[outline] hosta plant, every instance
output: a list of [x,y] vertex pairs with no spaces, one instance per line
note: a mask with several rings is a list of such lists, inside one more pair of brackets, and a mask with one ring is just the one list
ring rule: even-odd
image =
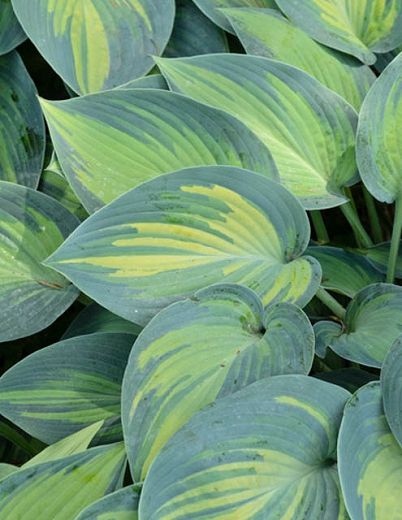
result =
[[0,10],[0,464],[0,520],[402,520],[402,251],[402,0],[2,0]]

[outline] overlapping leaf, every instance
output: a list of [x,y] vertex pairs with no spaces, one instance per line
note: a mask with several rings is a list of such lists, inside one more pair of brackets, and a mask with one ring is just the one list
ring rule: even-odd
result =
[[133,187],[160,174],[191,166],[225,164],[243,167],[263,173],[271,178],[276,178],[277,172],[270,153],[248,128],[228,114],[216,110],[174,93],[155,90],[121,89],[56,103],[42,102],[56,152],[62,167],[70,183],[88,211],[92,212]]
[[353,59],[341,53],[327,48],[314,41],[309,35],[288,21],[276,11],[269,9],[228,9],[223,11],[230,21],[248,54],[258,55],[279,60],[299,68],[303,70],[340,95],[350,103],[355,109],[359,109],[363,100],[375,78],[369,67],[357,64]]
[[[386,275],[388,262],[390,251],[390,242],[383,242],[385,243],[378,244],[366,250],[358,250],[357,253],[359,254],[363,254],[374,267],[382,273]],[[402,278],[402,247],[399,247],[399,253],[396,262],[396,278]]]
[[355,56],[365,63],[371,65],[376,61],[375,52],[382,53],[393,49],[402,43],[402,35],[400,29],[402,21],[402,2],[398,0],[315,0],[275,0],[279,7],[292,21],[316,40],[333,48]]
[[122,401],[122,419],[125,439],[131,470],[135,481],[143,480],[153,459],[168,440],[192,415],[216,399],[237,391],[249,384],[268,376],[291,373],[308,374],[311,368],[314,354],[314,334],[308,318],[298,307],[286,303],[270,307],[264,313],[262,304],[253,292],[241,286],[228,284],[214,286],[200,291],[191,299],[171,305],[152,320],[140,335],[128,363],[123,382]]
[[370,382],[378,380],[378,376],[370,372],[354,367],[350,367],[348,368],[344,368],[318,373],[313,376],[325,381],[338,385],[353,393],[363,386]]
[[323,338],[317,338],[318,350],[323,356],[324,346],[330,346],[337,354],[346,359],[368,366],[381,367],[392,344],[400,335],[402,331],[402,288],[391,284],[373,284],[359,291],[348,306],[343,327],[335,323],[321,322],[315,325],[315,329],[326,328],[326,343],[323,343]]
[[171,35],[175,12],[175,0],[121,0],[107,1],[87,0],[83,1],[69,0],[12,0],[15,11],[25,31],[44,57],[69,86],[76,92],[82,94],[108,89],[144,75],[153,67],[152,55],[161,55]]
[[19,23],[14,13],[11,0],[2,0],[2,3],[0,13],[0,55],[8,53],[25,40],[26,36]]
[[3,375],[0,380],[0,413],[34,436],[48,443],[53,443],[99,420],[105,420],[104,424],[96,439],[97,443],[114,441],[121,439],[120,403],[121,382],[133,341],[133,336],[125,334],[97,333],[65,340],[40,350],[22,360]]
[[42,167],[45,144],[44,122],[38,101],[36,97],[36,89],[20,57],[15,51],[0,57],[0,101],[1,105],[0,116],[0,180],[16,182],[36,189]]
[[222,282],[240,283],[254,290],[262,300],[264,306],[277,301],[289,301],[304,306],[317,291],[321,275],[319,264],[313,258],[301,256],[308,243],[310,231],[306,213],[295,198],[280,185],[264,177],[242,169],[220,166],[214,167],[187,169],[157,178],[134,189],[87,219],[56,253],[45,263],[65,274],[87,294],[113,312],[140,325],[144,324],[160,309],[177,300],[193,294],[197,290],[213,283]]
[[138,520],[139,489],[134,486],[130,486],[121,489],[104,497],[103,498],[87,507],[75,520]]
[[269,148],[277,165],[282,183],[299,198],[307,209],[327,208],[343,204],[346,200],[342,188],[357,181],[354,151],[357,116],[353,108],[335,93],[298,68],[273,60],[261,57],[232,54],[212,55],[179,59],[158,59],[157,63],[172,89],[192,97],[197,100],[227,111],[245,123]]
[[60,520],[71,520],[86,507],[94,501],[118,489],[121,485],[125,467],[125,458],[124,447],[122,443],[106,446],[96,447],[81,453],[50,462],[34,465],[16,472],[0,482],[0,516],[3,518],[31,520],[45,519]]
[[359,390],[352,398],[346,406],[339,436],[338,451],[339,470],[342,489],[348,511],[352,520],[373,520],[398,519],[400,515],[400,502],[402,491],[402,450],[391,433],[383,411],[380,383],[375,382],[367,385]]
[[400,336],[394,343],[390,349],[385,359],[381,374],[381,378],[384,408],[388,423],[394,435],[402,448],[402,383],[401,379],[402,363],[402,342]]
[[342,388],[302,375],[288,375],[264,379],[218,401],[212,406],[194,416],[168,443],[152,464],[140,498],[139,518],[163,520],[185,518],[213,518],[217,519],[242,518],[249,520],[287,518],[298,520],[307,518],[327,520],[347,520],[347,516],[340,491],[335,462],[336,442],[344,404],[350,394]]
[[16,184],[0,181],[0,341],[6,341],[30,335],[45,328],[69,307],[78,295],[78,290],[63,277],[41,264],[64,240],[78,224],[78,220],[57,202],[43,194]]

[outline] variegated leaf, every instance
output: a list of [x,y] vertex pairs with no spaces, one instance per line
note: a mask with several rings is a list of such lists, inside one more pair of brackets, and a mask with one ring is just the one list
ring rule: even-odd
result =
[[86,508],[75,520],[138,520],[138,506],[140,490],[137,486],[128,486],[106,496]]
[[11,0],[2,0],[0,12],[0,55],[8,53],[16,47],[26,39],[26,36],[19,23],[14,13]]

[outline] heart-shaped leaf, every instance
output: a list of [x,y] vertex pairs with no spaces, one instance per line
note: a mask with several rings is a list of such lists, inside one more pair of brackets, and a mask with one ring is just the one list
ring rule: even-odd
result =
[[167,444],[154,461],[146,478],[140,499],[139,518],[166,520],[176,518],[212,518],[217,519],[239,518],[251,520],[264,519],[306,518],[328,520],[347,520],[347,516],[340,491],[335,461],[337,435],[344,405],[350,394],[342,388],[303,375],[288,375],[264,379],[218,401],[210,407],[194,416]]
[[0,101],[1,105],[0,116],[0,179],[25,185],[32,188],[36,188],[38,183],[42,167],[45,147],[45,132],[43,119],[36,95],[36,89],[20,57],[15,51],[0,57]]
[[228,167],[220,166],[184,170],[161,176],[134,189],[87,219],[46,263],[67,276],[88,295],[113,312],[142,326],[162,308],[175,301],[191,295],[199,289],[218,282],[240,283],[256,291],[265,306],[276,301],[288,301],[304,306],[317,291],[321,275],[320,267],[316,260],[301,256],[308,243],[310,231],[306,213],[296,199],[279,184],[249,171]]
[[346,203],[343,187],[353,184],[357,180],[354,149],[357,115],[353,108],[338,95],[298,68],[267,58],[234,54],[219,54],[179,59],[158,58],[157,63],[172,89],[212,106],[223,109],[239,119],[249,127],[269,148],[277,165],[281,181],[303,204],[308,209],[327,208]]
[[129,354],[134,341],[130,334],[97,333],[65,340],[35,352],[12,367],[0,379],[0,413],[35,437],[47,443],[53,443],[100,420],[106,421],[97,437],[97,443],[121,440],[120,405],[121,383]]
[[14,13],[11,0],[2,0],[2,3],[0,11],[0,55],[8,53],[16,47],[26,39],[26,36],[19,23]]
[[271,306],[264,313],[262,304],[253,292],[243,286],[229,285],[216,285],[198,292],[192,299],[173,304],[159,314],[148,324],[139,337],[128,363],[123,382],[122,399],[122,419],[127,452],[134,481],[144,480],[152,461],[171,436],[197,412],[216,399],[237,391],[247,385],[265,377],[291,373],[308,374],[312,365],[314,353],[314,333],[307,316],[296,306],[286,303]]
[[77,514],[94,501],[112,492],[120,486],[124,475],[125,463],[124,447],[122,443],[88,449],[81,453],[50,462],[34,465],[26,469],[21,469],[0,482],[0,517],[6,519],[39,520],[37,519],[70,520],[75,518]]
[[175,0],[116,0],[110,1],[88,0],[83,1],[69,0],[12,0],[15,11],[26,33],[47,61],[73,90],[80,94],[84,94],[112,88],[144,75],[153,67],[152,55],[161,55],[171,35],[175,12]]
[[340,429],[338,447],[338,462],[341,485],[347,508],[351,518],[355,520],[373,520],[398,519],[400,515],[400,509],[402,489],[402,451],[391,432],[383,412],[380,382],[373,382],[358,390],[345,407],[344,416]]
[[291,23],[278,12],[268,9],[246,9],[225,9],[224,12],[236,32],[248,54],[263,56],[279,60],[299,68],[303,70],[340,95],[358,110],[375,77],[369,67],[356,63],[356,61],[345,55],[327,48],[314,41],[309,35]]
[[42,261],[57,248],[79,223],[77,219],[58,203],[46,195],[16,184],[0,181],[0,341],[7,341],[30,335],[47,327],[72,304],[80,292],[62,276],[42,265]]
[[385,359],[381,373],[381,382],[382,386],[384,410],[390,427],[397,440],[402,448],[402,383],[401,379],[402,367],[402,339],[400,336],[394,343],[390,349]]
[[160,174],[192,166],[222,164],[242,167],[266,174],[269,178],[276,178],[277,172],[269,151],[247,127],[228,114],[216,110],[174,93],[151,89],[143,90],[125,90],[121,89],[56,103],[42,102],[56,152],[63,170],[74,190],[88,211],[92,212],[139,184]]
[[384,2],[384,0],[302,0],[275,0],[279,7],[293,22],[318,42],[352,55],[369,65],[373,64],[376,60],[375,52],[379,53],[388,51],[393,49],[402,43],[402,35],[400,29],[402,21],[402,4],[400,0],[391,0]]
[[75,520],[138,520],[138,506],[140,490],[136,486],[128,486],[106,496],[87,507]]

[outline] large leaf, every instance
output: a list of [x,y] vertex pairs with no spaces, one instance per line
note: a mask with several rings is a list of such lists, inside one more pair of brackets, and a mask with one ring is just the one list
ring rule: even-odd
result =
[[229,32],[233,32],[233,28],[226,18],[222,11],[223,8],[249,7],[268,8],[275,8],[275,0],[193,0],[200,10],[216,24]]
[[68,85],[76,92],[82,94],[108,89],[144,75],[153,67],[152,55],[161,55],[171,34],[175,11],[175,0],[115,0],[111,1],[97,0],[12,0],[15,11],[25,31],[41,53]]
[[16,182],[33,188],[37,187],[42,167],[45,145],[45,134],[43,118],[36,95],[36,89],[20,57],[15,51],[4,56],[0,56],[0,180]]
[[402,195],[401,191],[402,181],[402,135],[400,130],[402,126],[402,55],[400,55],[387,67],[371,88],[362,106],[360,114],[357,138],[357,159],[361,176],[366,187],[376,199],[389,203],[393,202]]
[[[334,331],[327,339],[327,345],[339,355],[344,358],[361,364],[380,368],[392,344],[400,335],[402,331],[402,288],[391,284],[373,284],[358,292],[355,297],[348,306],[343,327],[332,324]],[[316,327],[327,322],[320,322]]]
[[105,420],[104,425],[97,437],[97,442],[108,442],[121,439],[120,402],[121,382],[133,341],[132,335],[124,334],[100,333],[68,339],[35,352],[12,367],[0,378],[0,413],[32,435],[47,443],[53,443],[100,420]]
[[338,453],[340,479],[343,493],[348,511],[352,520],[397,520],[401,518],[402,473],[402,451],[392,434],[390,430],[383,412],[381,391],[379,382],[373,382],[358,390],[346,406],[339,436]]
[[402,448],[402,382],[401,378],[402,368],[402,337],[399,337],[394,343],[390,349],[385,359],[381,374],[381,378],[384,408],[388,423],[394,435]]
[[341,496],[335,462],[337,434],[345,402],[350,394],[342,388],[303,375],[289,375],[269,378],[259,381],[232,395],[219,400],[211,407],[197,414],[171,439],[152,464],[140,498],[139,517],[150,520],[187,520],[199,518],[264,520],[293,519],[347,520],[347,516]]
[[269,152],[250,130],[231,116],[174,93],[151,89],[143,90],[131,89],[111,91],[55,103],[42,102],[54,145],[63,170],[73,188],[87,209],[92,212],[135,186],[160,174],[192,166],[221,164],[238,166],[261,172],[272,178],[276,178],[277,172]]
[[262,304],[253,292],[243,286],[229,285],[216,285],[198,292],[192,299],[174,304],[157,315],[142,332],[137,341],[129,360],[123,381],[122,400],[122,421],[127,452],[134,481],[144,480],[152,461],[169,438],[197,412],[216,399],[237,391],[247,385],[265,377],[291,373],[308,374],[312,365],[314,353],[314,334],[307,316],[296,306],[286,303],[271,306],[264,313]]
[[363,100],[375,78],[368,66],[360,65],[354,60],[343,54],[324,47],[313,40],[303,31],[289,22],[276,11],[268,9],[228,9],[223,11],[230,21],[248,54],[258,55],[279,60],[299,68],[303,70],[340,95],[358,110]]
[[350,54],[370,65],[377,61],[374,52],[382,53],[393,49],[402,43],[402,35],[400,29],[402,21],[402,2],[398,0],[305,0],[276,0],[277,5],[292,21],[316,40],[328,46]]
[[19,23],[14,13],[11,0],[2,0],[0,12],[0,54],[6,54],[12,50],[27,38]]
[[78,290],[63,277],[40,263],[56,249],[78,224],[78,220],[57,202],[43,194],[16,184],[0,181],[0,341],[6,341],[30,335],[45,328],[69,307],[78,295]]
[[95,303],[92,303],[82,310],[72,322],[64,334],[62,339],[66,339],[87,334],[100,333],[100,332],[109,333],[109,332],[131,334],[134,340],[141,330],[141,327],[114,314]]
[[176,0],[176,16],[172,34],[163,56],[170,57],[188,56],[229,51],[225,33],[206,17],[195,5],[191,0]]
[[5,519],[20,520],[36,520],[40,519],[63,520],[72,520],[83,509],[96,500],[120,487],[124,472],[125,464],[125,455],[122,443],[106,446],[96,447],[81,453],[50,462],[34,465],[16,472],[0,482],[0,517]]
[[[385,243],[378,244],[368,249],[364,250],[358,250],[357,253],[365,256],[372,265],[382,273],[385,274],[387,273],[388,262],[390,253],[390,242],[383,242]],[[400,243],[398,250],[398,256],[396,260],[396,278],[402,278],[402,248]]]
[[75,520],[138,520],[139,489],[134,486],[128,486],[104,497],[86,508]]
[[371,284],[378,282],[384,281],[384,276],[376,269],[371,264],[367,259],[360,255],[338,248],[326,246],[308,247],[307,253],[320,262],[323,273],[321,283],[322,287],[353,298],[358,291]]
[[317,290],[321,275],[320,267],[316,260],[302,256],[309,239],[310,231],[306,213],[295,198],[280,185],[252,172],[235,168],[220,166],[181,170],[145,183],[116,200],[86,220],[58,251],[47,260],[47,264],[65,274],[87,294],[113,312],[140,325],[144,324],[159,310],[172,302],[193,294],[196,290],[217,282],[230,282],[243,284],[256,291],[265,306],[276,301],[290,301],[302,306],[308,302]]
[[282,183],[299,198],[307,209],[326,208],[343,204],[346,200],[342,187],[356,182],[356,168],[354,156],[355,129],[357,124],[357,116],[353,108],[338,95],[298,68],[273,60],[261,57],[232,54],[213,55],[179,59],[158,58],[157,62],[172,88],[197,100],[227,111],[245,123],[269,148],[277,165]]

